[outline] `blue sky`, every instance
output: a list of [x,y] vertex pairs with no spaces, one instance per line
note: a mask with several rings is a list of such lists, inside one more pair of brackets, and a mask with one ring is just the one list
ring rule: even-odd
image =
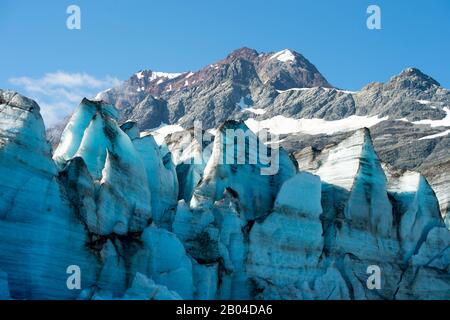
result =
[[[332,84],[341,88],[356,90],[372,81],[385,81],[408,66],[417,67],[437,80],[445,87],[450,88],[450,0],[414,1],[317,0],[313,1],[287,0],[231,0],[111,1],[101,0],[43,1],[2,0],[0,6],[0,37],[2,44],[0,59],[0,88],[13,88],[31,96],[50,108],[70,109],[80,95],[93,93],[127,78],[141,68],[170,72],[196,70],[225,56],[234,49],[245,46],[261,51],[276,51],[286,48],[294,49],[307,57]],[[371,4],[380,5],[382,30],[369,30],[366,26],[366,8]],[[67,30],[66,25],[66,9],[71,3],[81,7],[81,30]],[[59,94],[67,99],[59,105],[50,96]],[[55,83],[67,79],[67,84]]]

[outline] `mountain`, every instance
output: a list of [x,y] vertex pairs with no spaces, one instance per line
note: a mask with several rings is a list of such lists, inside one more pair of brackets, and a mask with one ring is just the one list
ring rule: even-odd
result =
[[408,68],[385,83],[371,83],[357,92],[351,92],[334,88],[307,59],[297,52],[287,49],[279,52],[259,53],[253,49],[241,48],[231,53],[224,59],[195,72],[168,74],[149,71],[141,71],[133,75],[121,85],[98,94],[96,98],[115,105],[121,110],[122,120],[137,121],[141,130],[156,128],[161,124],[179,124],[186,128],[192,127],[195,120],[200,121],[205,129],[214,128],[229,119],[245,120],[249,118],[264,120],[279,116],[313,119],[338,120],[354,115],[387,117],[391,119],[406,119],[410,121],[417,121],[426,119],[437,120],[447,116],[442,106],[447,106],[450,99],[449,91],[440,87],[438,82],[414,68]]
[[[446,227],[439,211],[438,200],[426,178],[418,172],[397,169],[381,161],[374,147],[373,138],[368,128],[355,130],[334,144],[328,144],[320,150],[309,147],[293,156],[273,142],[267,144],[261,132],[253,132],[243,121],[227,120],[206,138],[198,139],[205,131],[180,131],[165,137],[169,144],[157,144],[151,133],[139,132],[137,124],[129,122],[119,125],[119,110],[108,103],[84,99],[71,117],[54,152],[47,141],[39,107],[35,102],[14,92],[0,90],[0,174],[9,178],[0,180],[0,281],[2,298],[23,299],[387,299],[450,299],[450,232]],[[79,267],[82,271],[81,289],[67,290],[68,267]],[[371,269],[380,271],[380,283],[370,280]],[[205,151],[201,144],[211,138]]]
[[[122,123],[128,121],[136,122],[140,130],[158,134],[161,141],[170,132],[190,129],[199,120],[203,130],[215,129],[227,120],[245,121],[246,125],[255,132],[263,128],[268,128],[272,134],[279,134],[282,146],[290,153],[297,153],[307,146],[320,150],[328,144],[340,142],[356,130],[366,127],[370,128],[376,150],[382,161],[400,169],[420,171],[428,178],[438,196],[442,215],[446,216],[449,211],[450,205],[446,191],[450,188],[450,182],[435,169],[450,161],[450,156],[447,150],[450,145],[450,90],[440,86],[439,82],[415,68],[407,68],[384,83],[371,83],[355,92],[334,88],[306,58],[293,50],[287,49],[278,52],[260,53],[247,47],[236,50],[223,59],[196,72],[168,73],[145,70],[132,75],[129,79],[119,86],[98,94],[96,99],[115,105],[119,110],[118,122]],[[55,146],[67,120],[60,125],[47,131],[48,137]],[[200,171],[194,181],[200,177]]]
[[178,123],[184,127],[189,127],[193,125],[194,120],[202,121],[205,129],[214,128],[235,115],[239,115],[246,100],[255,101],[270,99],[277,94],[276,90],[282,90],[294,87],[332,87],[309,61],[300,54],[287,49],[276,53],[266,53],[260,54],[254,50],[246,48],[242,48],[233,52],[224,59],[215,63],[211,64],[196,72],[187,72],[166,77],[155,76],[155,72],[149,71],[142,71],[135,74],[120,86],[101,93],[95,98],[116,105],[121,111],[123,119],[137,121],[141,130],[154,128],[162,123],[169,124]]

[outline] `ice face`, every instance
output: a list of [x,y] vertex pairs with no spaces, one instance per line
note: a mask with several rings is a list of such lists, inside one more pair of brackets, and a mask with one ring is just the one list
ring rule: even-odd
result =
[[0,269],[8,274],[8,285],[11,298],[18,299],[32,298],[37,299],[64,299],[75,298],[78,293],[68,290],[66,283],[66,268],[75,264],[84,269],[86,285],[93,283],[95,272],[98,267],[95,258],[85,246],[87,239],[84,227],[70,207],[64,191],[58,180],[56,167],[51,159],[50,146],[46,143],[44,126],[37,104],[15,93],[0,90],[0,113],[2,114],[0,132],[0,195]]
[[[230,121],[220,128],[215,138],[212,154],[205,169],[203,178],[195,190],[191,202],[193,208],[211,207],[215,200],[220,200],[227,186],[235,191],[238,195],[242,212],[245,219],[250,220],[266,215],[272,207],[274,199],[282,183],[296,172],[294,164],[286,153],[281,150],[276,160],[279,167],[276,173],[272,175],[263,175],[262,171],[265,167],[257,150],[262,147],[258,138],[242,123]],[[228,129],[236,133],[240,131],[247,136],[245,143],[236,142]],[[240,155],[246,155],[246,159],[239,159]]]
[[203,176],[204,171],[211,155],[212,144],[213,137],[210,133],[202,131],[201,137],[198,137],[195,130],[187,130],[172,134],[167,140],[167,146],[171,153],[173,158],[173,162],[176,167],[176,169],[179,185],[179,193],[178,198],[190,202],[195,188]]
[[82,159],[94,183],[93,192],[88,192],[92,200],[95,196],[95,215],[86,214],[88,226],[92,232],[102,235],[114,233],[123,235],[130,231],[142,231],[151,217],[151,196],[149,188],[146,167],[139,153],[126,133],[121,130],[116,121],[116,112],[113,106],[100,102],[91,101],[84,99],[72,117],[63,134],[60,144],[55,152],[54,159],[63,171],[68,162],[76,158]]
[[[335,299],[422,298],[426,299],[448,297],[447,286],[448,278],[439,271],[432,270],[427,264],[433,262],[442,270],[448,267],[448,234],[439,215],[437,200],[428,183],[420,174],[411,172],[394,172],[386,167],[382,167],[374,150],[368,131],[362,129],[339,144],[315,153],[312,157],[300,157],[299,167],[315,173],[322,179],[320,200],[312,194],[319,194],[312,185],[306,187],[307,179],[298,177],[285,182],[279,193],[273,210],[262,223],[256,223],[250,234],[250,246],[247,270],[259,288],[261,298],[292,299]],[[378,291],[369,290],[365,282],[360,280],[368,278],[367,271],[370,266],[379,267],[383,275],[383,284]],[[430,251],[443,253],[433,257],[426,255]],[[425,281],[427,274],[431,278],[427,292]],[[439,244],[444,246],[438,250]]]
[[385,165],[385,170],[389,178],[388,190],[391,196],[395,199],[396,209],[401,218],[398,228],[399,232],[400,240],[402,244],[403,255],[405,261],[409,260],[413,254],[417,252],[430,230],[436,227],[443,227],[444,224],[439,213],[436,209],[439,205],[436,197],[431,187],[423,176],[417,172],[395,170]]
[[322,226],[319,218],[322,212],[321,201],[321,182],[319,177],[311,174],[302,172],[285,182],[278,194],[273,212],[262,222],[255,224],[250,234],[250,246],[248,260],[248,272],[253,276],[275,284],[280,288],[299,282],[307,281],[313,277],[318,266],[323,247]]
[[158,224],[171,223],[171,217],[168,212],[176,207],[179,189],[177,176],[174,163],[172,161],[172,157],[170,152],[163,154],[152,135],[140,137],[136,133],[136,126],[128,123],[128,127],[125,131],[130,137],[136,150],[143,162],[147,177],[147,183],[151,194],[152,214],[153,220]]
[[[140,135],[135,124],[127,122],[119,128],[115,108],[104,103],[84,100],[73,116],[52,159],[50,147],[45,139],[45,129],[36,103],[11,91],[0,91],[0,299],[28,299],[344,299],[449,299],[450,232],[444,226],[434,192],[427,180],[418,173],[397,170],[381,164],[374,150],[368,130],[360,130],[338,144],[319,151],[306,152],[297,165],[305,171],[297,172],[294,162],[280,149],[278,173],[270,176],[260,174],[264,163],[244,164],[220,162],[225,156],[224,145],[251,155],[255,150],[244,150],[224,133],[226,128],[249,130],[240,122],[229,122],[217,131],[211,154],[207,154],[207,165],[186,164],[181,189],[178,184],[182,159],[202,155],[200,143],[187,143],[185,150],[179,149],[183,142],[158,146],[152,136]],[[68,266],[79,266],[82,271],[82,289],[68,290],[66,270]],[[371,290],[366,283],[369,267],[378,267],[382,278],[381,289]]]
[[8,279],[8,275],[4,272],[0,271],[0,299],[3,300],[8,300],[12,297],[10,297]]
[[182,244],[174,234],[163,229],[152,226],[147,227],[142,235],[143,247],[132,257],[132,268],[133,272],[141,273],[152,279],[157,283],[165,286],[170,290],[177,292],[183,299],[193,299],[194,290],[192,264]]

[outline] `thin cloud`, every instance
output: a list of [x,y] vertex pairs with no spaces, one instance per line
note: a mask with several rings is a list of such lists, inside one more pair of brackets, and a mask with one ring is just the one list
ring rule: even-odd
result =
[[40,78],[22,77],[12,78],[8,81],[15,86],[16,90],[25,95],[37,101],[41,108],[41,113],[47,127],[53,126],[70,114],[73,110],[84,97],[92,98],[99,92],[112,87],[119,85],[121,81],[115,77],[107,76],[100,79],[86,73],[69,73],[62,71],[58,71],[53,73],[48,73]]

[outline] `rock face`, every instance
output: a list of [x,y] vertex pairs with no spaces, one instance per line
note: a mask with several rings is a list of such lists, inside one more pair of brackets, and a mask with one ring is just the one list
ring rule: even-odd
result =
[[189,72],[164,76],[155,76],[153,71],[141,71],[119,86],[101,93],[95,98],[117,105],[120,110],[122,120],[137,121],[141,130],[158,127],[161,123],[170,124],[178,123],[186,128],[191,127],[195,120],[202,122],[204,129],[215,128],[229,119],[245,120],[249,118],[263,120],[281,116],[297,119],[312,119],[339,120],[353,115],[387,117],[392,120],[403,119],[411,122],[423,120],[438,120],[447,116],[444,108],[450,105],[450,92],[429,76],[414,68],[408,68],[385,83],[371,83],[356,92],[352,92],[333,88],[314,66],[302,55],[292,50],[286,49],[279,52],[259,53],[252,49],[242,48],[231,53],[224,59],[195,72]]
[[450,161],[434,166],[430,165],[424,165],[423,173],[428,178],[431,185],[439,201],[440,208],[442,217],[446,220],[444,221],[450,230],[450,177],[448,173],[450,169]]
[[276,90],[283,90],[291,88],[316,87],[332,87],[327,81],[311,63],[300,54],[288,49],[275,53],[266,53],[260,54],[253,49],[242,48],[233,52],[224,59],[216,63],[207,66],[199,71],[182,73],[173,78],[155,78],[153,71],[145,71],[135,74],[120,86],[99,94],[96,98],[117,105],[121,112],[123,120],[130,120],[138,122],[140,129],[149,129],[157,127],[162,123],[170,124],[178,123],[185,127],[193,126],[194,120],[202,121],[205,129],[214,128],[229,119],[241,115],[244,100],[248,100],[250,104],[262,102],[270,104],[274,97],[278,94]]
[[[342,133],[329,145],[323,137],[322,148],[307,147],[295,154],[296,161],[275,141],[267,140],[263,130],[253,133],[243,121],[226,120],[214,133],[200,139],[190,130],[167,136],[164,144],[158,145],[151,133],[140,133],[137,123],[127,122],[119,126],[118,110],[108,103],[84,99],[72,116],[53,155],[45,137],[45,129],[36,103],[11,91],[0,91],[0,287],[3,299],[339,299],[450,299],[450,232],[444,225],[432,185],[444,185],[436,194],[445,199],[445,179],[442,175],[430,183],[418,172],[402,170],[381,162],[368,128]],[[81,288],[69,289],[67,269],[74,266],[82,270]],[[290,80],[273,82],[280,86],[294,81],[318,81],[316,77],[296,73]],[[299,58],[286,51],[265,58],[285,63]],[[175,81],[176,77],[164,75],[163,81]],[[240,52],[249,59],[254,56],[251,51]],[[201,157],[200,163],[184,161]]]

